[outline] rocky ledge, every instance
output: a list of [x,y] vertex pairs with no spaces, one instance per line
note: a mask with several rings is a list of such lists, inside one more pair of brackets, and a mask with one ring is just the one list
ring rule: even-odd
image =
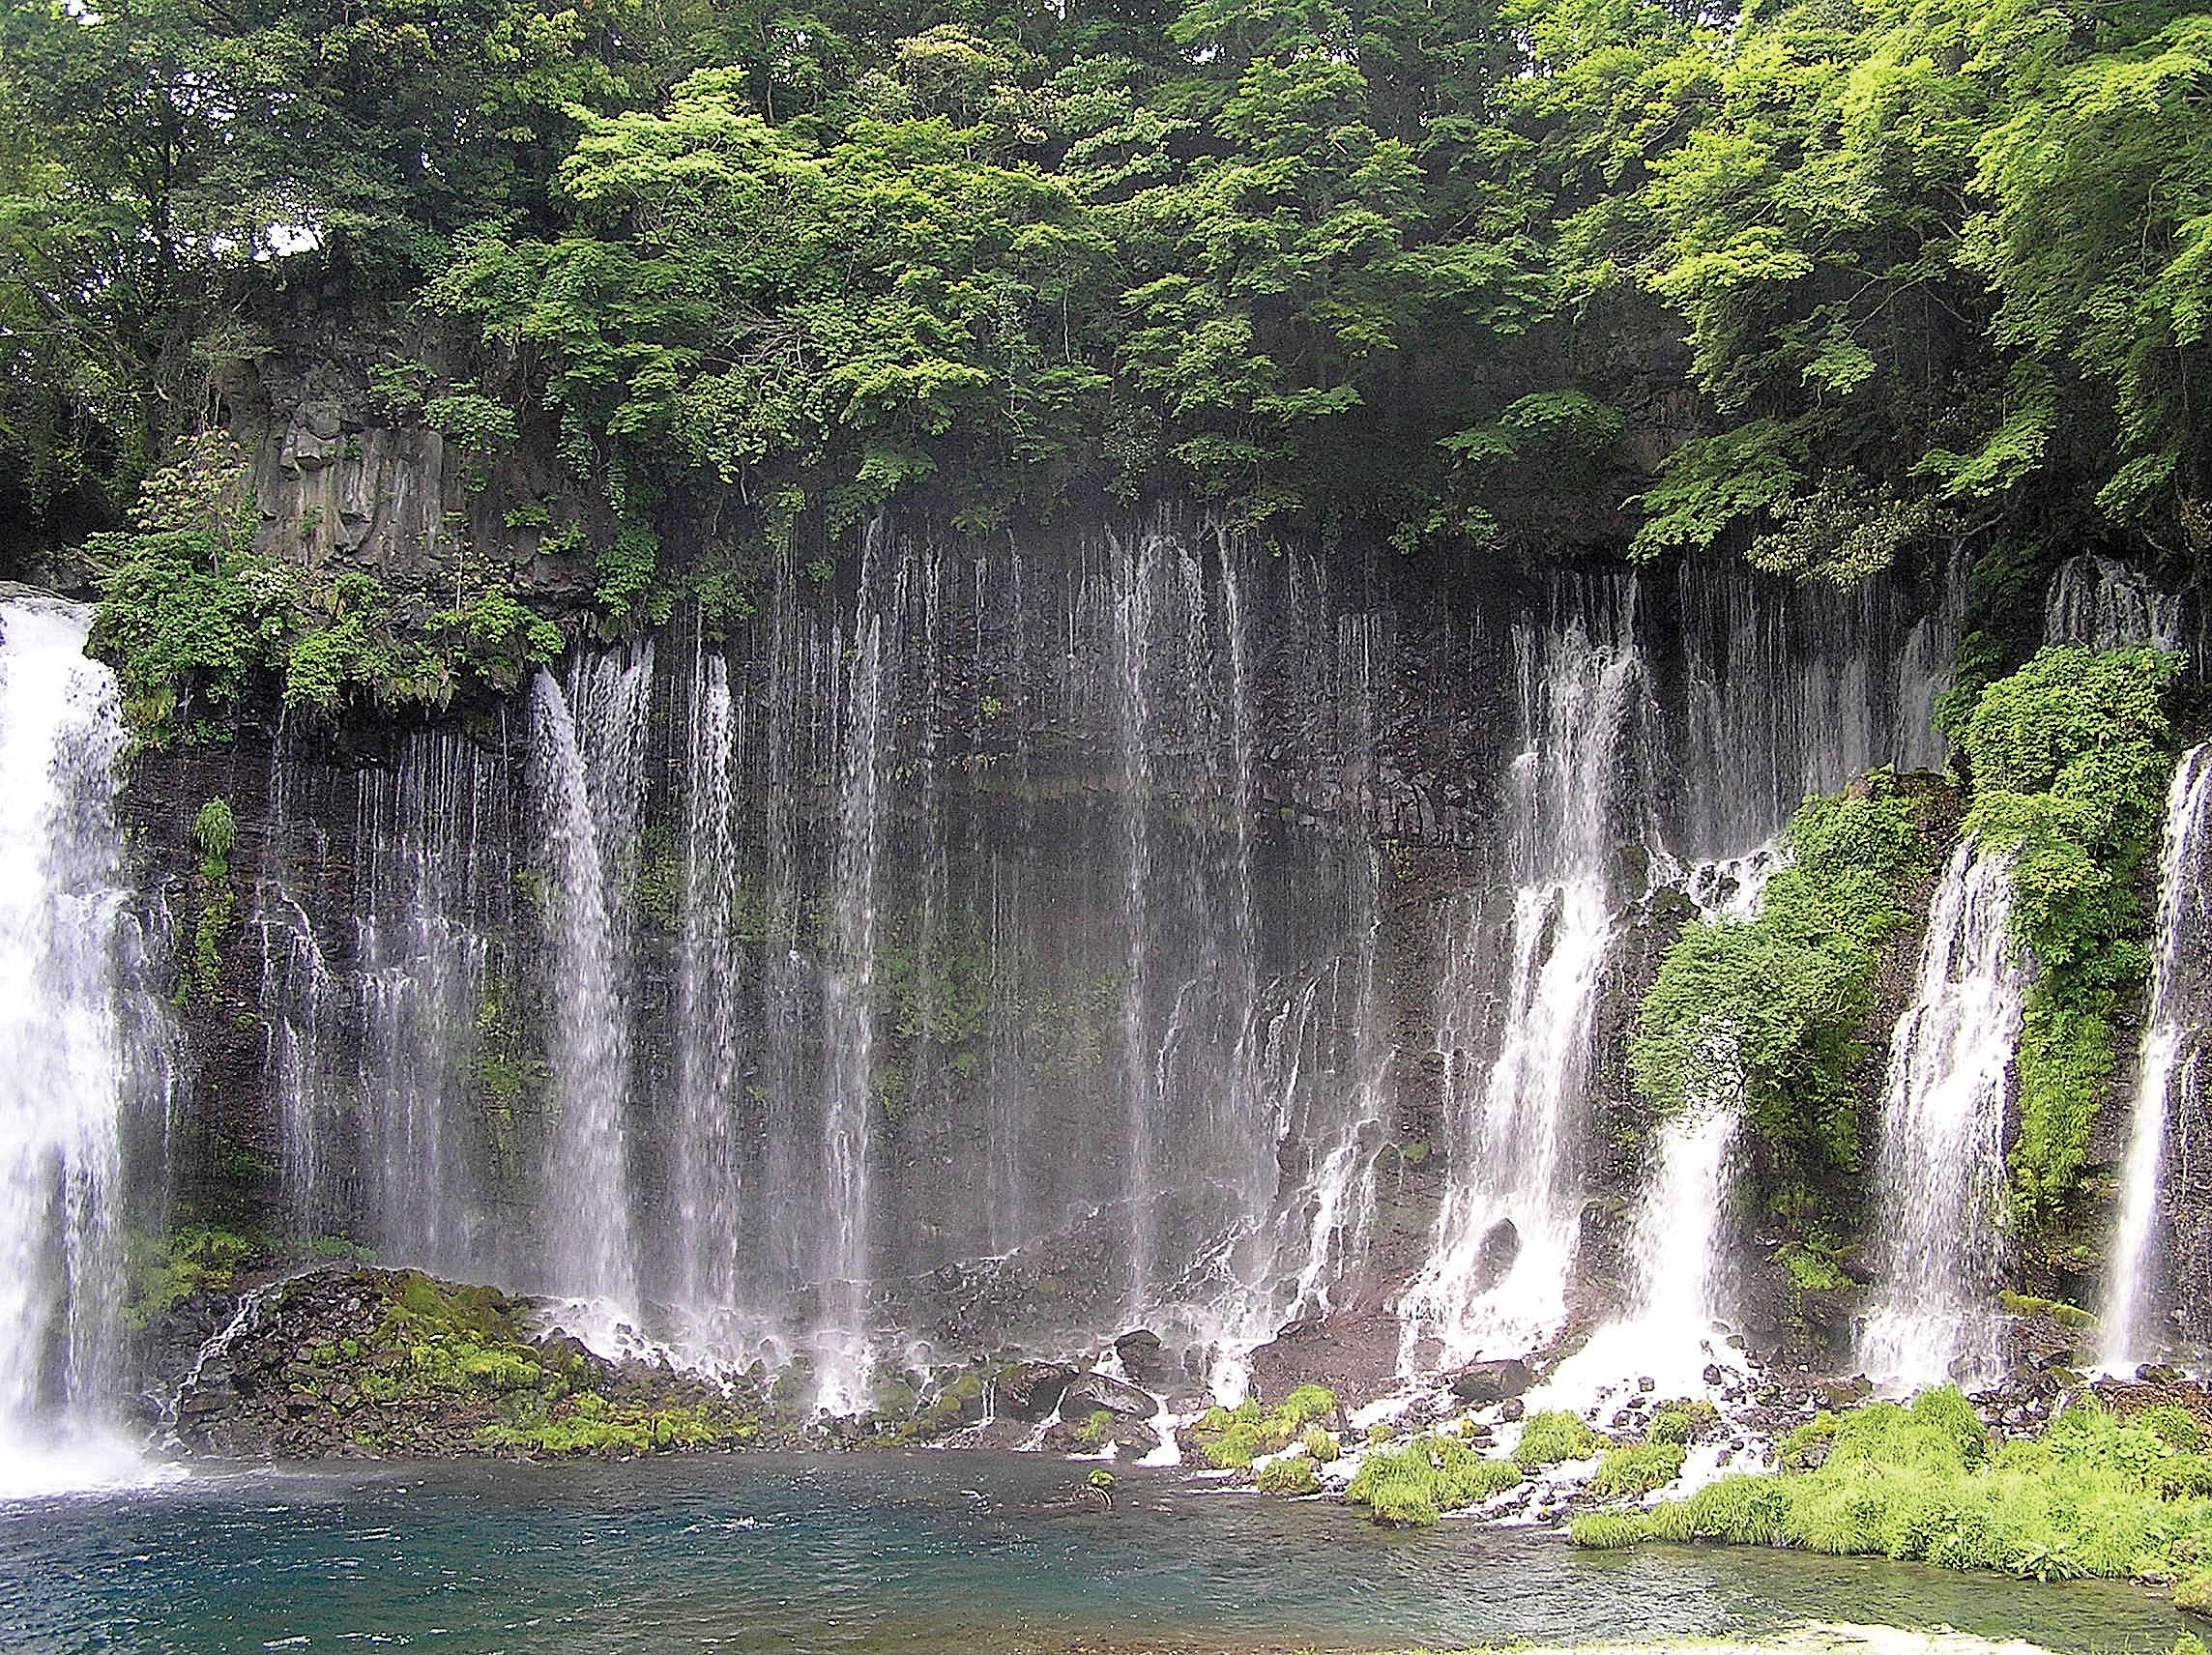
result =
[[414,1271],[356,1267],[316,1270],[248,1291],[226,1326],[202,1347],[165,1417],[173,1448],[188,1455],[264,1459],[623,1453],[745,1446],[765,1438],[770,1413],[760,1383],[748,1376],[725,1386],[655,1360],[610,1360],[545,1323],[543,1304],[488,1288],[445,1284]]

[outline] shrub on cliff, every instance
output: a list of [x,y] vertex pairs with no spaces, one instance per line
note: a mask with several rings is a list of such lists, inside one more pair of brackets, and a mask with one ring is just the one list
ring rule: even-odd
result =
[[1881,943],[1907,921],[1902,894],[1933,866],[1924,820],[1929,798],[1884,771],[1877,771],[1847,795],[1808,798],[1786,831],[1790,859],[1766,885],[1756,918],[1696,921],[1670,947],[1642,1007],[1630,1053],[1638,1091],[1663,1113],[1723,1105],[1740,1105],[1755,1152],[1755,1168],[1766,1205],[1791,1219],[1808,1220],[1817,1208],[1816,1185],[1859,1164],[1858,1096],[1849,1074],[1862,1056]]
[[1965,828],[1984,847],[2009,856],[2013,936],[2033,954],[2037,970],[2027,991],[2019,1055],[2020,1132],[2012,1157],[2017,1203],[2031,1215],[2048,1212],[2070,1195],[2081,1170],[2090,1126],[2113,1067],[2112,1021],[2119,1000],[2139,982],[2148,960],[2140,940],[2144,919],[2134,890],[2137,870],[2157,843],[2172,742],[2163,702],[2180,668],[2180,657],[2154,650],[2044,649],[2023,669],[1987,686],[1967,722],[1964,741],[1974,790]]

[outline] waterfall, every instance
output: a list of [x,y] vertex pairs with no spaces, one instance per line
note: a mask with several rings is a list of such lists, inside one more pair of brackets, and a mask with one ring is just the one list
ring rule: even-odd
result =
[[[1939,757],[1916,727],[1955,623],[1949,586],[1916,608],[1902,582],[1838,595],[1712,566],[1660,587],[1561,571],[1409,606],[1393,561],[1271,554],[1166,511],[1060,542],[941,539],[875,523],[853,553],[773,550],[761,615],[714,638],[691,616],[677,638],[578,655],[530,685],[517,731],[419,732],[390,763],[297,786],[357,790],[353,844],[293,831],[281,884],[258,890],[273,1097],[284,1099],[293,1223],[352,1225],[390,1261],[613,1300],[716,1361],[812,1359],[821,1399],[850,1407],[873,1393],[877,1360],[1077,1344],[1147,1324],[1193,1379],[1234,1388],[1247,1356],[1291,1321],[1397,1315],[1408,1365],[1531,1347],[1564,1323],[1596,1113],[1609,1102],[1622,941],[1644,941],[1649,890],[1679,879],[1709,912],[1748,913],[1774,854],[1710,859],[1773,837],[1807,787],[1835,788],[1863,764]],[[1379,1182],[1403,1067],[1402,984],[1427,979],[1441,1091],[1435,1168],[1451,1178],[1412,1290]],[[1649,1201],[1673,1191],[1722,1225],[1728,1131],[1720,1110],[1654,1139]],[[353,931],[329,912],[350,881]]]
[[509,1246],[494,1222],[485,1161],[520,1154],[520,1112],[536,1060],[518,1049],[519,985],[503,941],[512,919],[509,777],[504,756],[449,732],[412,735],[393,767],[364,770],[356,783],[354,904],[362,1027],[355,1089],[364,1124],[364,1235],[385,1259],[452,1274],[529,1273],[529,1261]]
[[887,718],[885,617],[864,604],[856,621],[856,657],[848,682],[844,757],[838,798],[838,839],[830,902],[830,941],[822,1010],[825,1049],[823,1100],[828,1228],[816,1276],[830,1289],[821,1332],[835,1349],[824,1378],[823,1402],[837,1409],[851,1408],[861,1400],[858,1346],[864,1347],[866,1330],[861,1322],[871,1261],[871,1121],[877,1079],[874,990],[879,931],[878,886],[884,833],[882,755]]
[[678,972],[677,1152],[672,1174],[678,1230],[675,1277],[685,1301],[695,1306],[734,1305],[740,1293],[743,1169],[739,1154],[743,1116],[740,1085],[740,954],[733,934],[740,884],[737,804],[732,774],[733,755],[742,744],[725,657],[707,644],[702,627],[691,665],[684,756],[684,880]]
[[[551,675],[541,670],[533,682],[532,701],[537,777],[545,845],[545,904],[554,1006],[549,1040],[556,1118],[549,1135],[543,1172],[547,1231],[543,1238],[545,1279],[560,1291],[627,1304],[636,1289],[626,1123],[630,1057],[609,849],[620,842],[614,824],[601,828],[615,795],[605,771],[595,789],[569,697]],[[611,715],[615,728],[594,745],[620,755],[630,748],[622,723],[642,718],[643,697],[631,680],[650,668],[608,660],[582,664],[576,674],[582,704]]]
[[0,1494],[16,1494],[82,1479],[85,1449],[114,1378],[123,1279],[119,1227],[124,1113],[131,1063],[119,1019],[118,921],[123,897],[122,840],[112,813],[124,742],[115,680],[82,655],[89,616],[79,607],[29,595],[0,599]]
[[1703,1375],[1712,1364],[1732,1369],[1741,1362],[1726,1342],[1725,1263],[1729,1204],[1741,1114],[1739,1096],[1725,1081],[1706,1095],[1688,1100],[1657,1132],[1650,1152],[1651,1171],[1638,1201],[1625,1245],[1628,1314],[1606,1324],[1549,1379],[1544,1395],[1554,1405],[1586,1408],[1628,1376],[1653,1379],[1661,1396],[1695,1395],[1707,1388]]
[[263,1076],[276,1106],[283,1184],[283,1211],[296,1239],[311,1239],[319,1231],[327,1191],[330,1125],[326,1096],[325,1048],[338,989],[306,909],[279,881],[258,881],[250,923],[259,936],[261,967],[258,1002],[264,1029]]
[[[1625,1377],[1652,1378],[1663,1394],[1696,1395],[1710,1366],[1732,1368],[1739,1362],[1728,1345],[1730,1212],[1743,1103],[1737,1036],[1726,1027],[1709,1027],[1703,1035],[1710,1064],[1703,1084],[1656,1132],[1625,1243],[1624,1313],[1606,1324],[1563,1364],[1545,1388],[1560,1405],[1586,1408]],[[1770,845],[1679,873],[1677,882],[1707,923],[1755,918],[1765,884],[1780,865],[1780,854]]]
[[1123,873],[1121,925],[1125,950],[1121,1034],[1127,1142],[1126,1189],[1131,1214],[1127,1297],[1133,1310],[1143,1306],[1149,1294],[1156,1240],[1152,1202],[1156,1072],[1149,1024],[1149,976],[1155,953],[1150,921],[1152,871],[1151,799],[1154,786],[1150,727],[1155,695],[1147,676],[1153,630],[1149,538],[1133,536],[1117,547],[1113,610],[1116,684],[1115,711],[1121,766]]
[[1675,585],[1683,681],[1666,706],[1686,796],[1668,835],[1690,859],[1723,858],[1774,836],[1809,793],[1831,792],[1873,768],[1941,769],[1948,755],[1934,717],[1964,611],[1965,575],[1957,558],[1930,572],[1920,599],[1893,578],[1873,579],[1846,591],[1819,582],[1784,589],[1731,559],[1693,559],[1681,565]]
[[[1401,1305],[1410,1360],[1419,1341],[1438,1341],[1444,1362],[1533,1348],[1562,1321],[1579,1224],[1577,1153],[1600,973],[1614,934],[1606,864],[1615,842],[1614,805],[1637,726],[1648,706],[1644,664],[1625,624],[1609,639],[1593,638],[1579,616],[1539,638],[1531,627],[1516,627],[1515,644],[1525,745],[1511,764],[1507,798],[1510,867],[1515,881],[1501,980],[1493,991],[1485,968],[1489,931],[1473,897],[1452,903],[1437,1013],[1453,1176],[1428,1263]],[[1477,1069],[1473,1055],[1493,1030],[1498,1045],[1486,1071]]]
[[2181,757],[2169,787],[2162,853],[2156,956],[2140,1050],[2129,1146],[2124,1167],[2104,1324],[2104,1361],[2122,1370],[2157,1351],[2157,1275],[2165,1218],[2160,1205],[2173,1096],[2178,1089],[2189,1114],[2201,1094],[2205,1035],[2212,1027],[2212,884],[2207,881],[2207,837],[2212,828],[2212,742],[2193,747]]
[[1994,1361],[1993,1295],[2002,1250],[2003,1147],[2007,1076],[2021,1029],[2024,973],[2009,935],[2011,897],[2008,863],[1962,841],[1948,861],[1932,904],[1912,1001],[1893,1031],[1884,1085],[1877,1189],[1887,1228],[1883,1289],[1861,1333],[1861,1361],[1877,1382],[1906,1389],[1985,1374]]

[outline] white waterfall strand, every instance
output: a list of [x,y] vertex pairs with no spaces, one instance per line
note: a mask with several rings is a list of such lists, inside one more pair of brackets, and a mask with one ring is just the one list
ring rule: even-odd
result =
[[2212,969],[2208,969],[2207,943],[2212,940],[2212,888],[2208,888],[2206,852],[2212,833],[2212,742],[2191,748],[2178,763],[2168,792],[2162,855],[2156,958],[2139,1062],[2130,1142],[2124,1168],[2104,1325],[2103,1361],[2123,1370],[2154,1353],[2160,1201],[2171,1099],[2178,1077],[2192,1097],[2198,1083],[2197,1064],[2212,1006]]
[[[1514,895],[1502,1015],[1482,990],[1479,961],[1484,935],[1470,904],[1462,902],[1446,935],[1446,970],[1439,1000],[1439,1043],[1446,1058],[1445,1116],[1457,1122],[1452,1176],[1429,1262],[1401,1303],[1402,1365],[1422,1365],[1422,1343],[1437,1341],[1444,1363],[1534,1348],[1563,1320],[1579,1222],[1572,1157],[1587,1067],[1598,979],[1613,935],[1604,864],[1612,843],[1609,817],[1631,723],[1646,693],[1642,661],[1626,634],[1602,646],[1577,621],[1554,632],[1541,648],[1526,632],[1518,639],[1527,744],[1512,767],[1513,848],[1520,885]],[[1463,1051],[1498,1029],[1498,1053],[1476,1089]]]
[[2003,1141],[2008,1071],[2020,1034],[2025,975],[2010,936],[2011,893],[2008,864],[1962,840],[1945,868],[1931,909],[1913,1002],[1899,1020],[1892,1038],[1882,1101],[1882,1136],[1877,1185],[1887,1234],[1884,1286],[1861,1336],[1861,1361],[1877,1384],[1907,1390],[1959,1378],[1969,1381],[1987,1377],[1995,1363],[1993,1295],[2002,1250]]
[[545,1174],[546,1212],[560,1215],[545,1234],[545,1267],[551,1283],[565,1292],[627,1303],[634,1297],[635,1263],[632,1244],[625,1108],[628,1085],[627,1025],[619,986],[619,961],[589,783],[568,699],[553,677],[540,670],[532,685],[536,754],[547,853],[546,904],[554,956],[550,973],[557,1002],[550,1040],[558,1119],[550,1138]]
[[2101,651],[2139,644],[2171,651],[2183,647],[2184,617],[2181,598],[2160,592],[2140,570],[2109,558],[2083,553],[2062,564],[2046,597],[2045,634],[2047,643],[2076,645]]
[[739,953],[731,939],[740,874],[731,769],[737,717],[725,659],[701,638],[695,650],[691,674],[685,778],[685,878],[679,955],[678,1103],[679,1160],[672,1170],[679,1233],[676,1275],[689,1304],[727,1306],[736,1301],[740,1269],[740,1221]]
[[122,1292],[120,1243],[121,1120],[127,1064],[117,1014],[116,939],[121,900],[121,838],[111,812],[124,739],[113,676],[82,655],[88,615],[80,608],[28,595],[0,601],[0,1498],[114,1479],[131,1461],[102,1435],[98,1414],[114,1376],[115,1316]]

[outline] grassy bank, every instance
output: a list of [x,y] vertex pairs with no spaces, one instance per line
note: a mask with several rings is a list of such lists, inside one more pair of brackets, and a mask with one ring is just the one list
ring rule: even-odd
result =
[[1586,1512],[1570,1525],[1573,1544],[1598,1550],[1652,1540],[1708,1540],[1850,1555],[1877,1555],[2047,1581],[2081,1578],[2122,1579],[2173,1587],[2180,1606],[2212,1605],[2212,1462],[2199,1422],[2179,1408],[2153,1408],[2122,1421],[2090,1400],[2069,1407],[2038,1438],[1997,1442],[1956,1388],[1926,1392],[1907,1406],[1878,1402],[1842,1416],[1823,1415],[1783,1440],[1779,1473],[1727,1477],[1686,1497],[1644,1510]]

